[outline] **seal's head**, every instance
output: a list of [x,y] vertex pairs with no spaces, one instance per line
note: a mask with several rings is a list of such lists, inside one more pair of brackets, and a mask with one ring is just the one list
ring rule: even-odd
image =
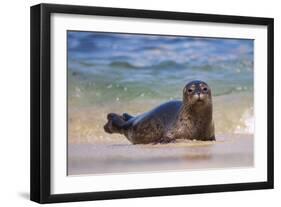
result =
[[183,98],[184,102],[188,103],[189,106],[194,105],[202,106],[209,105],[212,103],[211,94],[211,90],[209,86],[204,82],[199,80],[189,82],[184,88],[183,91]]

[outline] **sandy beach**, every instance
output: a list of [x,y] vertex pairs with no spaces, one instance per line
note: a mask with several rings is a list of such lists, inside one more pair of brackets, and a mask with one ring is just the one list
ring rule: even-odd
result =
[[253,135],[227,135],[217,137],[217,141],[213,142],[179,140],[176,143],[164,144],[133,145],[126,141],[122,142],[99,143],[85,144],[68,144],[68,175],[98,174],[117,173],[125,173],[162,171],[207,169],[222,168],[245,167],[252,167],[254,162],[253,151]]

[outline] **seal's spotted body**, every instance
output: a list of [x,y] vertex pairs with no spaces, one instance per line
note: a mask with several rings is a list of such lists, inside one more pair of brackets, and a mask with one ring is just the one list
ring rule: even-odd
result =
[[212,102],[211,91],[207,84],[201,81],[192,81],[185,86],[183,92],[183,101],[171,101],[163,104],[146,113],[134,117],[127,114],[120,115],[111,113],[107,116],[108,121],[104,127],[105,131],[109,133],[117,133],[124,134],[128,139],[128,140],[134,144],[161,143],[166,143],[174,141],[176,139],[182,139],[211,140],[215,140],[213,119],[212,118]]

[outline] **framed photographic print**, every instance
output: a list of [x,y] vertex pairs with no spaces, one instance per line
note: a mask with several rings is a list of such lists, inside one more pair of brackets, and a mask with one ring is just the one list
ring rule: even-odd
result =
[[47,4],[41,4],[31,7],[31,200],[43,203],[111,199],[216,192],[273,188],[273,19],[269,18],[187,13],[160,11]]

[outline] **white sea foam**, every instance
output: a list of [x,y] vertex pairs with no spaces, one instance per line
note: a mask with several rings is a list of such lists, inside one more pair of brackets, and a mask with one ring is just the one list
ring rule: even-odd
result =
[[239,123],[243,123],[237,126],[234,132],[237,134],[253,134],[254,132],[254,121],[253,108],[252,108],[249,110],[245,111],[245,112],[242,116]]

